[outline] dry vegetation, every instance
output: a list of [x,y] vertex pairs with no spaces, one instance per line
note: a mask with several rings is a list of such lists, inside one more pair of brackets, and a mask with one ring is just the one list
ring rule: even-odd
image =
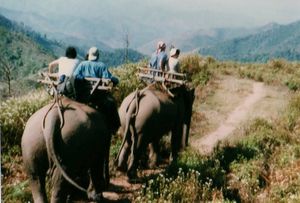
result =
[[[182,69],[189,74],[197,90],[195,106],[206,101],[210,94],[214,94],[215,79],[221,75],[230,75],[234,77],[246,78],[264,82],[270,85],[286,85],[292,92],[292,99],[285,111],[286,112],[275,120],[255,119],[250,123],[246,124],[240,132],[236,132],[240,138],[229,144],[221,144],[217,146],[211,156],[203,156],[189,148],[182,154],[178,163],[168,166],[163,173],[154,176],[144,184],[141,190],[134,194],[133,202],[197,202],[202,201],[241,202],[300,202],[300,180],[299,176],[300,164],[300,96],[298,90],[300,86],[300,64],[288,62],[283,60],[273,60],[265,64],[241,64],[230,62],[219,62],[210,57],[204,58],[198,55],[191,55],[181,58]],[[0,117],[2,132],[1,138],[2,150],[1,163],[2,177],[2,201],[7,202],[22,202],[31,201],[31,196],[28,186],[28,182],[21,170],[20,147],[20,138],[25,122],[33,112],[48,101],[46,96],[38,96],[29,101],[27,97],[11,99],[0,104]],[[134,74],[138,64],[126,64],[114,72],[120,77],[121,83],[116,91],[115,95],[119,102],[130,92],[143,86],[137,79],[131,79]],[[195,134],[204,132],[196,130],[196,121],[201,118],[201,112],[195,112],[193,119],[193,127],[192,132]],[[120,143],[116,138],[110,154],[114,156]],[[201,127],[205,128],[209,123],[202,122]]]

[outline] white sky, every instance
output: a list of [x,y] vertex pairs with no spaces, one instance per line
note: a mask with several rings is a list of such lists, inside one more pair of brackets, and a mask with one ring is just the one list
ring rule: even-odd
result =
[[113,18],[117,16],[122,20],[122,16],[134,19],[138,22],[144,21],[149,22],[154,18],[156,19],[161,17],[162,21],[169,22],[174,22],[182,20],[191,25],[198,25],[207,28],[213,27],[252,26],[258,26],[266,24],[270,22],[276,22],[284,24],[298,20],[300,20],[300,0],[40,0],[0,0],[0,7],[33,12],[44,15],[61,15],[65,14],[90,18],[95,18],[104,15]]

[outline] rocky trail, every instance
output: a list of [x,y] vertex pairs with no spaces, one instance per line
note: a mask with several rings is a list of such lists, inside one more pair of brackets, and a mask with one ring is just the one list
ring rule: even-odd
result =
[[[289,92],[285,87],[268,86],[262,83],[244,79],[238,79],[231,76],[220,76],[214,83],[204,103],[200,102],[200,98],[196,99],[194,105],[195,114],[200,113],[200,118],[194,120],[191,131],[190,146],[201,153],[207,154],[211,152],[216,144],[220,141],[227,139],[237,131],[239,131],[243,124],[254,118],[275,119],[284,109],[288,101]],[[104,196],[108,202],[129,202],[134,193],[135,192],[142,187],[142,183],[137,183],[133,184],[128,182],[124,176],[121,176],[111,179],[111,191],[105,192]],[[145,170],[141,175],[145,177],[159,173],[164,169],[159,169],[157,170]]]

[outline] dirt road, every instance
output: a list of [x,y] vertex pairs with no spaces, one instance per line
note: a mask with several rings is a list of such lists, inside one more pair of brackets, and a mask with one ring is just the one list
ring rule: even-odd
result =
[[[198,108],[198,110],[202,111],[202,115],[206,116],[208,120],[206,123],[210,123],[212,130],[201,137],[198,136],[191,138],[190,145],[201,153],[205,154],[210,153],[218,142],[227,138],[235,131],[243,126],[243,123],[247,122],[252,119],[257,118],[274,119],[282,112],[288,101],[289,95],[287,88],[281,87],[275,87],[267,86],[262,83],[244,79],[239,79],[228,76],[224,76],[218,82],[217,87],[213,95],[209,98],[210,102],[209,104],[203,104],[204,108]],[[217,125],[212,124],[216,121],[218,121]]]

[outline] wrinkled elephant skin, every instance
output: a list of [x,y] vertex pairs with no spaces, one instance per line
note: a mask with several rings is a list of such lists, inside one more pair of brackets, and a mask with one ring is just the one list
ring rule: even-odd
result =
[[[79,185],[88,189],[87,193],[90,198],[96,194],[101,194],[109,180],[108,167],[108,159],[111,136],[107,128],[104,115],[89,106],[70,100],[66,98],[62,98],[62,110],[64,121],[64,125],[60,129],[61,121],[57,107],[54,107],[49,111],[51,104],[44,107],[39,110],[31,116],[26,125],[22,138],[22,151],[24,168],[29,178],[34,202],[39,203],[47,202],[45,187],[45,179],[48,168],[51,173],[52,186],[51,195],[51,202],[66,202],[67,198],[80,191],[72,186],[63,175],[63,171],[67,174]],[[55,162],[58,161],[64,170],[61,170]]]
[[141,154],[145,152],[147,149],[148,144],[150,144],[150,157],[153,165],[155,165],[157,161],[157,154],[159,150],[159,141],[163,135],[171,131],[172,135],[171,136],[172,158],[175,161],[178,155],[178,152],[187,145],[188,136],[192,111],[192,107],[194,99],[194,89],[190,90],[186,88],[182,87],[174,90],[176,96],[173,98],[161,91],[153,89],[146,89],[132,93],[125,98],[122,103],[119,110],[119,114],[121,121],[121,130],[123,134],[123,142],[116,160],[118,169],[122,171],[126,171],[129,178],[136,176],[136,170]]

